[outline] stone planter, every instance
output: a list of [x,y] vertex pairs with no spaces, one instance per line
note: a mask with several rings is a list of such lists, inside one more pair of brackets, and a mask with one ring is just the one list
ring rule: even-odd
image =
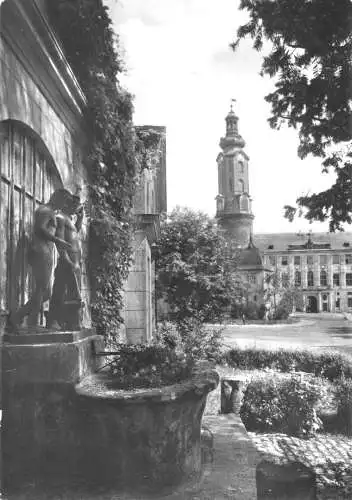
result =
[[146,487],[159,490],[163,487],[170,487],[200,473],[201,469],[201,421],[208,393],[217,386],[219,379],[216,371],[202,365],[197,367],[190,379],[178,384],[157,389],[141,389],[133,391],[125,391],[114,388],[114,380],[107,374],[98,374],[88,377],[76,386],[81,417],[80,422],[81,433],[80,440],[82,474],[97,484],[116,484],[122,489],[137,489]]

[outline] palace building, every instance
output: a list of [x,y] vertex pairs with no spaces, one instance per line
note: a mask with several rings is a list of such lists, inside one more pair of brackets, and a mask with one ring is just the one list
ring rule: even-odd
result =
[[253,234],[252,228],[254,216],[251,207],[251,198],[249,192],[249,158],[245,151],[245,142],[238,130],[238,118],[231,107],[230,111],[226,117],[226,135],[220,139],[221,151],[217,158],[218,172],[218,194],[216,198],[216,215],[219,225],[240,250],[240,257],[236,268],[248,284],[250,301],[263,302],[267,274],[277,272],[282,284],[290,284],[298,288],[302,293],[304,312],[352,312],[352,232],[332,233],[273,233]]

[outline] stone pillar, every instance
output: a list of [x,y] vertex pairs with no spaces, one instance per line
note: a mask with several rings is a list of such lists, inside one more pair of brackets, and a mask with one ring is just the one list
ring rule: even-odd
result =
[[150,246],[146,237],[144,231],[138,231],[136,235],[135,244],[136,248],[133,257],[133,261],[126,284],[125,291],[125,320],[127,341],[132,344],[143,343],[149,341],[152,335],[152,281],[151,258]]
[[226,378],[221,380],[221,414],[234,413],[239,415],[242,402],[243,394],[245,387],[245,380],[231,379]]
[[322,310],[322,295],[320,291],[318,294],[318,312],[321,312]]

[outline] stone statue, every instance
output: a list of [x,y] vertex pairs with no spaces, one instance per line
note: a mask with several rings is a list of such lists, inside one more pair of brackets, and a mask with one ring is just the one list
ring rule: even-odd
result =
[[49,299],[51,295],[51,284],[54,262],[54,244],[61,251],[69,251],[72,245],[57,235],[57,223],[55,211],[60,209],[63,199],[63,193],[67,190],[61,189],[57,189],[52,195],[48,203],[38,207],[34,214],[33,232],[29,243],[28,256],[28,262],[32,268],[32,272],[35,284],[33,293],[26,304],[21,307],[16,311],[11,312],[9,318],[9,332],[18,333],[18,329],[25,317],[28,317],[28,327],[36,327],[38,324],[38,317],[42,307],[43,303]]
[[[74,330],[80,329],[80,312],[82,305],[80,286],[81,274],[81,254],[79,238],[79,233],[81,229],[84,212],[79,196],[68,193],[65,200],[56,216],[56,237],[63,240],[69,244],[69,248],[62,247],[58,247],[59,257],[55,272],[54,285],[47,318],[47,328],[54,330],[61,330],[63,329]],[[74,223],[72,218],[75,214],[76,222]]]

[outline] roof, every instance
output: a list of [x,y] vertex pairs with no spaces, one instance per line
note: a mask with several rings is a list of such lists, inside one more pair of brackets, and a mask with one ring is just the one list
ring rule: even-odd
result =
[[241,270],[263,270],[264,268],[261,256],[260,251],[254,244],[251,236],[248,246],[240,252],[238,264],[238,268]]
[[[348,246],[344,246],[344,243],[349,243],[351,252],[352,250],[352,232],[326,233],[310,233],[309,238],[307,233],[263,233],[255,234],[255,238],[256,244],[261,252],[274,252],[311,249],[316,250],[321,250],[325,248],[327,250],[341,250],[348,251]],[[312,245],[308,244],[309,240],[311,240]],[[270,245],[274,248],[269,248]]]

